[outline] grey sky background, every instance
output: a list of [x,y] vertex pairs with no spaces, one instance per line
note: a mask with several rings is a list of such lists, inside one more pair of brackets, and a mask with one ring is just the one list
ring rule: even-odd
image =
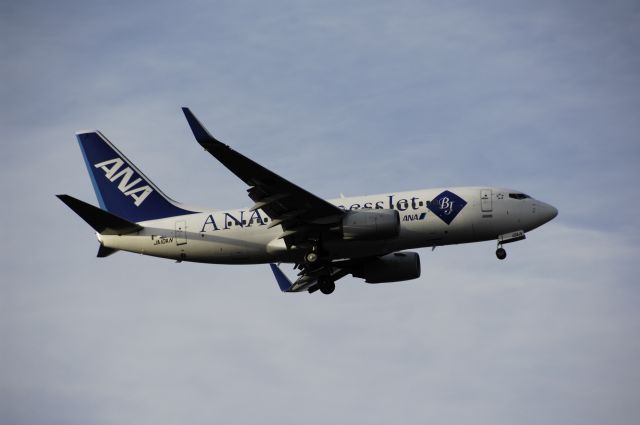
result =
[[[3,233],[0,298],[0,422],[4,424],[347,423],[636,424],[640,415],[640,293],[637,271],[640,236],[637,223],[640,150],[640,5],[634,1],[451,1],[91,2],[24,1],[0,4],[2,154],[0,158]],[[506,262],[496,261],[492,242],[420,251],[424,275],[417,281],[373,286],[346,277],[331,297],[280,294],[267,265],[242,267],[184,264],[123,253],[97,260],[94,232],[53,196],[59,192],[97,203],[73,134],[78,129],[99,128],[169,195],[186,203],[222,208],[250,205],[242,183],[197,146],[178,107],[188,105],[218,138],[317,195],[330,197],[453,185],[499,185],[517,188],[559,208],[559,217],[509,248]]]

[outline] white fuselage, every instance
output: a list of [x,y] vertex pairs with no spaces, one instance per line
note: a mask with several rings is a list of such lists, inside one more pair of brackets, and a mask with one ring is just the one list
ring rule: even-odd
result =
[[[399,212],[401,223],[399,235],[393,239],[364,241],[335,240],[326,242],[323,247],[334,258],[353,258],[380,255],[401,250],[491,240],[512,232],[520,231],[527,232],[551,220],[557,212],[552,206],[528,197],[519,199],[510,196],[522,192],[494,187],[460,187],[446,189],[440,188],[336,199],[327,201],[345,210],[370,209],[394,209]],[[283,239],[279,239],[283,232],[282,226],[268,227],[270,223],[268,216],[261,210],[238,209],[225,211],[214,210],[138,223],[145,228],[136,233],[119,236],[115,235],[98,235],[100,242],[106,247],[177,260],[224,264],[253,264],[275,262],[299,262],[304,254],[302,249],[287,249]],[[442,218],[428,208],[427,203],[446,190],[450,190],[466,204],[456,213],[452,200],[451,211],[455,213],[453,219],[447,224],[447,201],[442,201]]]

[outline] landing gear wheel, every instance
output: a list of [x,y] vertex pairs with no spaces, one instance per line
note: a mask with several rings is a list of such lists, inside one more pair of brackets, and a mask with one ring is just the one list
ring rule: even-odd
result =
[[309,252],[305,257],[306,262],[311,263],[315,263],[318,259],[318,254],[315,252]]
[[319,286],[320,290],[323,294],[328,295],[334,292],[335,288],[335,284],[333,281],[327,280],[329,281],[320,282]]
[[496,250],[496,257],[500,260],[504,260],[507,256],[506,250],[504,248],[500,247]]

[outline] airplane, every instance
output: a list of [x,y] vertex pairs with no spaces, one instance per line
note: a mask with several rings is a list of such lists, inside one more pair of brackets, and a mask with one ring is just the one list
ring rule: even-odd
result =
[[[497,242],[496,257],[503,261],[507,255],[503,245],[525,239],[526,233],[552,220],[559,213],[556,208],[518,191],[499,187],[456,187],[428,189],[324,200],[246,157],[213,137],[188,108],[181,108],[197,142],[207,151],[247,185],[247,192],[254,205],[243,209],[219,210],[190,207],[170,199],[98,130],[76,132],[76,135],[100,208],[67,195],[55,195],[95,230],[99,244],[98,257],[106,257],[121,250],[174,260],[218,264],[269,264],[281,291],[332,294],[336,281],[350,274],[372,284],[404,281],[419,278],[421,270],[419,253],[406,250],[492,240]],[[299,276],[292,282],[277,264],[292,263]]]

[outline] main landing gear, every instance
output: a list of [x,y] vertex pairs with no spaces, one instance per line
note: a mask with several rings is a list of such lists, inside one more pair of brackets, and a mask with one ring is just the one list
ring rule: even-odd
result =
[[324,277],[326,278],[320,278],[318,282],[318,286],[320,290],[323,294],[328,295],[334,292],[335,288],[335,282],[329,278]]
[[318,252],[312,251],[305,255],[305,261],[310,264],[311,264],[315,263],[318,259],[319,257],[317,253]]
[[313,240],[313,242],[311,246],[311,250],[306,254],[304,258],[306,263],[309,265],[314,265],[318,261],[320,257],[319,252],[320,254],[320,244],[319,240]]
[[323,294],[327,295],[333,293],[335,289],[335,281],[331,278],[330,267],[324,264],[324,260],[320,262],[319,248],[317,240],[310,250],[304,257],[306,269],[317,270],[327,266],[327,273],[319,277],[316,286]]
[[506,250],[499,245],[496,251],[496,257],[500,260],[504,260],[507,256]]

